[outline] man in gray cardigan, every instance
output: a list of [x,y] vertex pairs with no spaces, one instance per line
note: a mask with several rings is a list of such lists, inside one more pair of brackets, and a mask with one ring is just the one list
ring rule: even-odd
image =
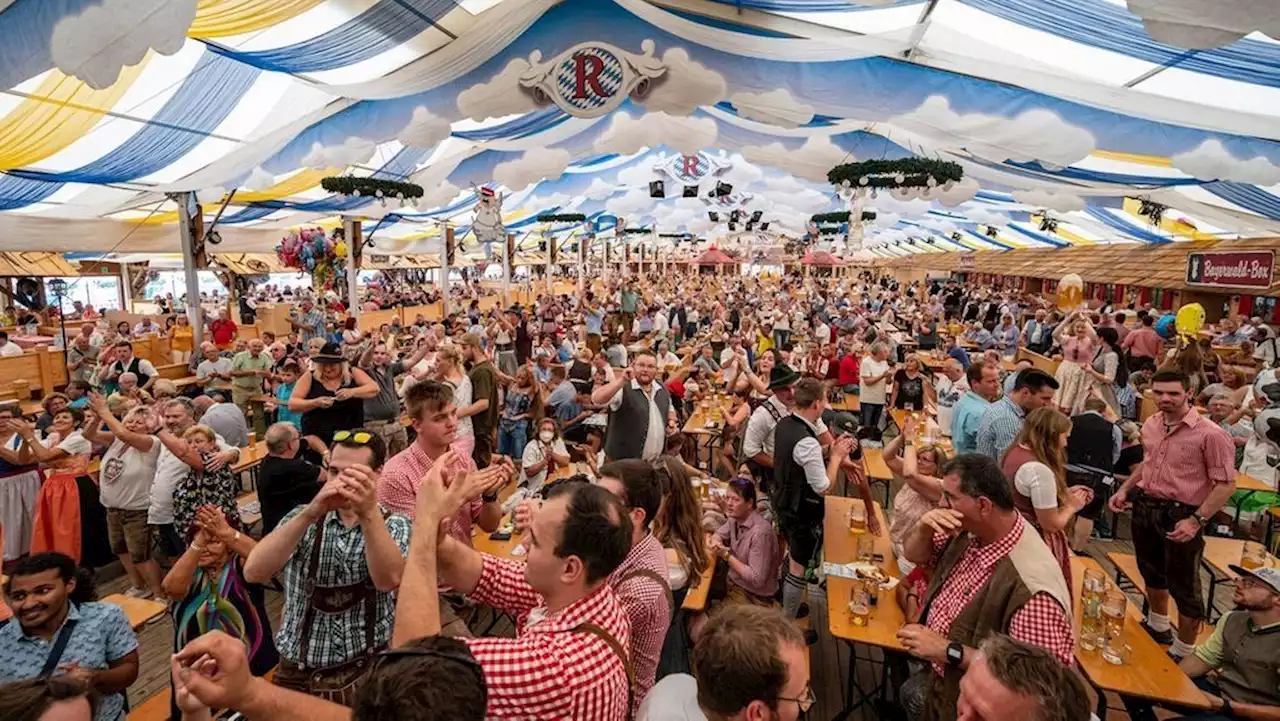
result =
[[657,364],[655,355],[647,349],[634,354],[631,367],[616,375],[614,380],[594,390],[592,396],[592,403],[609,405],[609,416],[604,449],[607,459],[611,461],[633,458],[652,460],[661,456],[665,448],[665,432],[667,420],[677,418],[668,391],[656,378]]

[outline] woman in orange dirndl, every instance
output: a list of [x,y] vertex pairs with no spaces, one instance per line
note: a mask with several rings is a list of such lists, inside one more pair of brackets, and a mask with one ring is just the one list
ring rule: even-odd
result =
[[30,424],[18,420],[18,433],[22,437],[24,460],[29,459],[39,462],[46,475],[38,496],[30,550],[33,554],[48,551],[56,551],[66,554],[80,563],[82,555],[82,525],[80,495],[77,479],[85,476],[93,446],[82,435],[79,428],[84,416],[78,409],[66,408],[57,413],[46,437],[41,441]]

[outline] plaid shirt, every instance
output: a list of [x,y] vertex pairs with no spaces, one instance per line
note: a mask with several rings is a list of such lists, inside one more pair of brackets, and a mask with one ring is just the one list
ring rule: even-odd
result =
[[1004,452],[1013,442],[1024,423],[1026,412],[1006,396],[1000,400],[988,406],[984,411],[980,421],[977,436],[977,453],[999,460]]
[[[985,546],[971,544],[952,570],[950,575],[934,597],[930,606],[926,626],[946,637],[953,623],[965,608],[971,595],[981,589],[990,579],[996,564],[1010,553],[1027,526],[1020,514],[1013,528],[1002,538]],[[1036,594],[1014,614],[1010,622],[1009,635],[1015,639],[1047,649],[1064,664],[1070,667],[1074,662],[1073,620],[1051,595],[1042,592]],[[950,539],[949,535],[934,533],[933,540],[935,554],[931,566],[935,566]],[[944,671],[944,664],[934,663],[934,670],[941,676]]]
[[[431,468],[435,461],[415,442],[389,460],[380,474],[377,489],[377,501],[391,512],[403,515],[412,520],[416,517],[416,493],[421,481]],[[478,518],[484,504],[482,500],[476,499],[461,508],[455,518],[451,535],[468,546],[472,545],[471,538],[472,521]],[[470,456],[459,454],[456,462],[450,470],[455,477],[460,473],[472,473],[478,469]]]
[[482,668],[488,694],[487,719],[616,721],[627,717],[628,680],[624,662],[603,639],[574,629],[587,622],[603,628],[625,649],[630,647],[630,623],[616,594],[607,584],[556,613],[548,613],[543,598],[524,581],[524,563],[484,555],[481,576],[470,599],[509,613],[516,618],[517,638],[463,638]]
[[[275,642],[283,659],[315,668],[325,668],[350,661],[366,653],[366,616],[363,603],[355,604],[350,610],[336,614],[317,613],[312,624],[309,658],[301,659],[302,620],[308,606],[307,581],[312,580],[323,586],[339,586],[360,583],[370,578],[366,556],[366,541],[361,525],[346,527],[335,510],[324,516],[325,530],[317,577],[309,580],[307,575],[315,534],[314,524],[305,532],[283,570],[285,599],[283,617]],[[373,635],[375,645],[384,645],[390,642],[395,608],[395,592],[377,592],[377,618]],[[412,522],[402,515],[392,514],[385,517],[387,529],[403,555],[407,554],[412,528]],[[299,506],[284,517],[279,525],[284,525],[305,508]]]
[[307,344],[312,338],[321,336],[324,329],[324,315],[322,311],[314,307],[310,311],[303,313],[299,312],[296,322],[304,327],[299,332],[300,343]]
[[1235,446],[1229,435],[1219,426],[1203,417],[1192,407],[1171,429],[1166,430],[1163,413],[1157,413],[1148,418],[1142,426],[1141,437],[1144,448],[1144,459],[1136,486],[1153,496],[1196,506],[1204,502],[1214,485],[1221,483],[1233,483],[1235,474]]
[[667,579],[666,553],[661,543],[651,533],[632,547],[624,562],[609,576],[609,584],[617,594],[631,626],[631,639],[630,652],[635,672],[635,702],[637,706],[655,683],[658,660],[670,624],[673,611],[665,590],[652,579],[644,576],[625,577],[631,573],[643,569],[655,572],[660,578]]

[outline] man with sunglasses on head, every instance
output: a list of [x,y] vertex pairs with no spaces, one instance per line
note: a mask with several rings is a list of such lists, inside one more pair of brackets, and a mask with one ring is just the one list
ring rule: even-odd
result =
[[263,584],[281,572],[285,595],[283,618],[276,640],[282,658],[274,683],[349,706],[369,671],[373,655],[390,641],[396,590],[399,586],[411,533],[411,521],[402,515],[386,513],[376,501],[377,476],[386,461],[383,439],[367,429],[335,432],[322,475],[325,483],[310,504],[294,509],[282,519],[278,527],[259,542],[245,563],[244,573],[248,582]]

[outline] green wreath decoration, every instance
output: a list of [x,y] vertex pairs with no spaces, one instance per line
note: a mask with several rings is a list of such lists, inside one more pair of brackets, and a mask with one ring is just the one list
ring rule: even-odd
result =
[[321,187],[328,192],[349,196],[378,198],[415,199],[423,197],[424,189],[419,185],[369,177],[341,176],[333,176],[321,179]]
[[634,235],[647,234],[651,233],[651,229],[647,228],[624,228],[622,232],[623,235]]
[[586,221],[586,215],[579,213],[569,213],[565,214],[545,214],[537,216],[536,221],[544,223],[559,223],[582,222]]
[[[810,221],[816,224],[840,224],[848,222],[850,214],[847,210],[838,212],[820,213],[812,216]],[[865,210],[861,212],[861,221],[866,222],[875,220],[877,216],[875,211]]]
[[839,165],[828,171],[828,181],[838,187],[868,187],[875,188],[932,187],[959,182],[963,177],[963,167],[954,162],[913,157],[894,160],[870,160]]

